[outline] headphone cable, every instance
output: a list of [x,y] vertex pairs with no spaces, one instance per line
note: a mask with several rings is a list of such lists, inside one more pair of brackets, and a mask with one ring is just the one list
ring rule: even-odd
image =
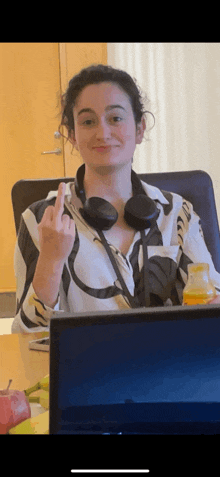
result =
[[150,305],[150,290],[149,271],[149,263],[147,246],[146,241],[145,231],[143,230],[141,230],[141,234],[143,250],[143,263],[144,281],[145,301],[145,307],[149,307]]
[[108,255],[115,271],[118,279],[127,298],[132,308],[137,308],[138,306],[135,299],[130,293],[125,282],[117,265],[115,261],[114,257],[105,237],[102,231],[97,229],[96,229],[99,235]]

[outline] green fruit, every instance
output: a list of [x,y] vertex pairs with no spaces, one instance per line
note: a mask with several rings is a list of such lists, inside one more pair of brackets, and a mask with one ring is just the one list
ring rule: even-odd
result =
[[49,410],[48,410],[41,414],[40,414],[36,417],[34,417],[27,419],[21,423],[9,430],[9,434],[49,434]]
[[49,409],[49,392],[43,390],[40,395],[36,396],[30,396],[28,397],[29,403],[39,403],[42,407],[46,409],[46,410]]
[[32,393],[40,389],[46,390],[49,391],[49,374],[48,374],[38,382],[32,387],[28,388],[29,389],[24,390],[25,395],[28,396]]
[[47,391],[42,391],[42,392],[39,397],[39,402],[43,408],[45,408],[47,411],[49,408],[49,392]]

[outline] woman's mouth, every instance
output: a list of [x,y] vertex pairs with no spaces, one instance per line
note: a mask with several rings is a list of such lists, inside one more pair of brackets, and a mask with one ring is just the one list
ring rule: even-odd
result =
[[103,153],[110,152],[111,148],[113,147],[111,146],[102,146],[100,147],[95,147],[94,149],[98,152]]
[[93,147],[93,149],[100,153],[107,153],[111,152],[112,149],[119,147],[119,145],[107,145],[109,146],[105,145],[107,146],[98,146]]

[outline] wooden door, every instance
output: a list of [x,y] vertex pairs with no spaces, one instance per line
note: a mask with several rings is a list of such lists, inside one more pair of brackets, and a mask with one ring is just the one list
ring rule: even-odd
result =
[[[0,253],[0,292],[16,292],[16,283],[14,273],[14,250],[16,237],[11,197],[11,190],[14,183],[20,179],[31,178],[53,178],[65,176],[74,176],[75,172],[82,161],[78,154],[71,154],[71,146],[61,138],[55,139],[54,134],[57,130],[60,123],[60,96],[65,90],[69,80],[82,68],[92,63],[107,63],[107,44],[99,43],[70,43],[66,44],[52,43],[0,43],[0,141],[1,150],[0,161],[0,202],[1,206]],[[59,147],[62,151],[61,155],[52,154],[42,155],[43,151],[52,151]]]
[[58,115],[59,111],[60,81],[59,68],[59,43],[0,43],[0,78],[1,112],[0,143],[1,147],[0,172],[1,231],[0,236],[0,291],[14,291],[16,287],[13,262],[14,256],[14,249],[16,237],[11,199],[11,190],[13,185],[17,180],[27,178],[58,177],[64,174],[63,154],[59,155],[40,155],[44,150],[52,150],[59,146],[63,150],[62,139],[56,140],[53,133],[57,130],[59,123]]

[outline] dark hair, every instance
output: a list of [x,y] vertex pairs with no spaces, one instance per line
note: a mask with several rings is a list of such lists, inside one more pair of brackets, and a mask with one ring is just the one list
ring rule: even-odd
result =
[[142,95],[141,94],[135,80],[126,72],[103,64],[96,65],[92,65],[82,70],[70,80],[67,90],[61,99],[62,109],[62,117],[60,126],[65,125],[68,131],[68,139],[70,136],[72,131],[74,131],[74,125],[73,108],[76,102],[78,96],[87,85],[96,84],[104,82],[110,82],[115,83],[126,92],[130,99],[131,104],[135,120],[136,126],[139,124],[144,113],[148,113],[152,115],[155,123],[154,115],[150,112],[144,110]]

